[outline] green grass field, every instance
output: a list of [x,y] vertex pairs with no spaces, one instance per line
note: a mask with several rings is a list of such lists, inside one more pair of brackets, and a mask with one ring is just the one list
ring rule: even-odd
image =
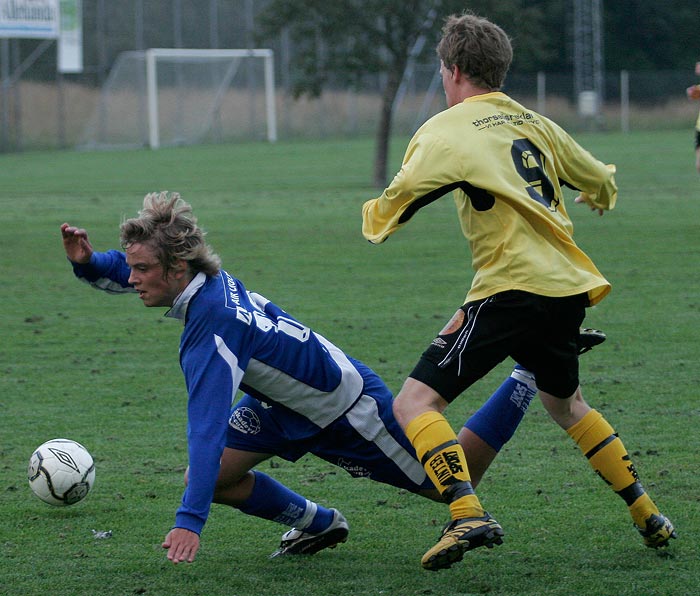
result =
[[[191,203],[229,271],[376,369],[396,391],[423,349],[464,298],[472,271],[449,196],[422,211],[409,226],[378,248],[361,238],[360,205],[377,192],[370,187],[373,144],[365,140],[220,146],[109,153],[50,152],[0,156],[1,335],[0,352],[0,593],[7,596],[142,595],[161,596],[497,595],[502,596],[687,596],[697,594],[700,578],[699,383],[700,329],[700,178],[694,170],[691,132],[582,135],[578,139],[602,160],[618,164],[619,208],[601,218],[569,201],[578,241],[613,283],[613,293],[587,315],[587,325],[606,330],[609,341],[581,359],[584,394],[619,431],[649,492],[677,527],[679,537],[667,551],[644,549],[622,502],[598,479],[568,437],[550,421],[539,403],[534,403],[513,440],[506,446],[478,490],[482,502],[503,525],[507,539],[500,548],[468,552],[463,563],[436,574],[420,570],[419,558],[438,536],[447,508],[392,488],[357,479],[311,457],[295,464],[274,460],[262,469],[309,497],[341,509],[352,523],[349,542],[313,557],[268,560],[285,528],[214,505],[195,564],[171,566],[160,547],[179,503],[186,460],[185,427],[186,394],[177,359],[180,326],[131,296],[108,296],[74,280],[62,249],[58,226],[65,221],[86,227],[97,250],[117,246],[120,219],[136,214],[146,191],[177,190]],[[96,486],[85,501],[69,508],[52,508],[32,496],[26,480],[26,465],[34,447],[55,436],[79,440],[94,454],[97,467]],[[491,393],[511,367],[506,362],[447,409],[455,428]],[[406,139],[395,140],[392,169],[398,167]],[[113,531],[110,539],[95,540],[92,530]]]

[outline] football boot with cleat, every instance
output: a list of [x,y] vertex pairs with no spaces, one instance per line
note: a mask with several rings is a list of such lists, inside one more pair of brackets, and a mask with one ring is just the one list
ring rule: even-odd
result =
[[294,528],[283,534],[279,548],[268,557],[273,558],[280,556],[295,555],[311,555],[321,550],[328,548],[335,548],[338,544],[346,541],[349,533],[349,526],[344,516],[337,509],[332,509],[333,513],[333,521],[326,530],[317,534],[313,534]]

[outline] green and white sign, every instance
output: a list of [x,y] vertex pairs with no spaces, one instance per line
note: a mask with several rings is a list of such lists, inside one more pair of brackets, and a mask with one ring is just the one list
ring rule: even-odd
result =
[[58,41],[58,71],[62,73],[77,73],[82,72],[83,68],[82,35],[82,0],[60,0],[60,35]]

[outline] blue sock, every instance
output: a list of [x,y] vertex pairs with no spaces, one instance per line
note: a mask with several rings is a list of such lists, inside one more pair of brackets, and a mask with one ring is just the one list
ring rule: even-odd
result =
[[270,520],[315,534],[325,530],[331,524],[333,517],[332,511],[308,500],[262,472],[254,471],[255,481],[252,494],[238,509],[246,514]]
[[467,420],[464,426],[476,434],[498,452],[502,447],[513,435],[537,390],[534,375],[517,364],[512,373],[501,385],[485,404]]

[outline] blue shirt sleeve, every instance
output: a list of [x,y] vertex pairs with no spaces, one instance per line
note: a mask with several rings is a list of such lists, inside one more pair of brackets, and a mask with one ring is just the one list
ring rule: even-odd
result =
[[200,294],[197,300],[190,304],[187,316],[187,323],[181,345],[181,366],[185,377],[188,394],[188,427],[189,483],[183,494],[182,502],[176,513],[175,527],[184,528],[199,534],[207,519],[213,497],[220,464],[220,460],[225,444],[231,405],[242,379],[253,343],[246,337],[250,326],[236,322],[235,314],[226,311]]
[[124,253],[116,250],[110,250],[106,252],[93,252],[89,263],[82,264],[71,262],[74,274],[79,278],[96,288],[111,293],[121,293],[134,291],[128,280],[130,276],[130,269],[126,262],[126,257]]

